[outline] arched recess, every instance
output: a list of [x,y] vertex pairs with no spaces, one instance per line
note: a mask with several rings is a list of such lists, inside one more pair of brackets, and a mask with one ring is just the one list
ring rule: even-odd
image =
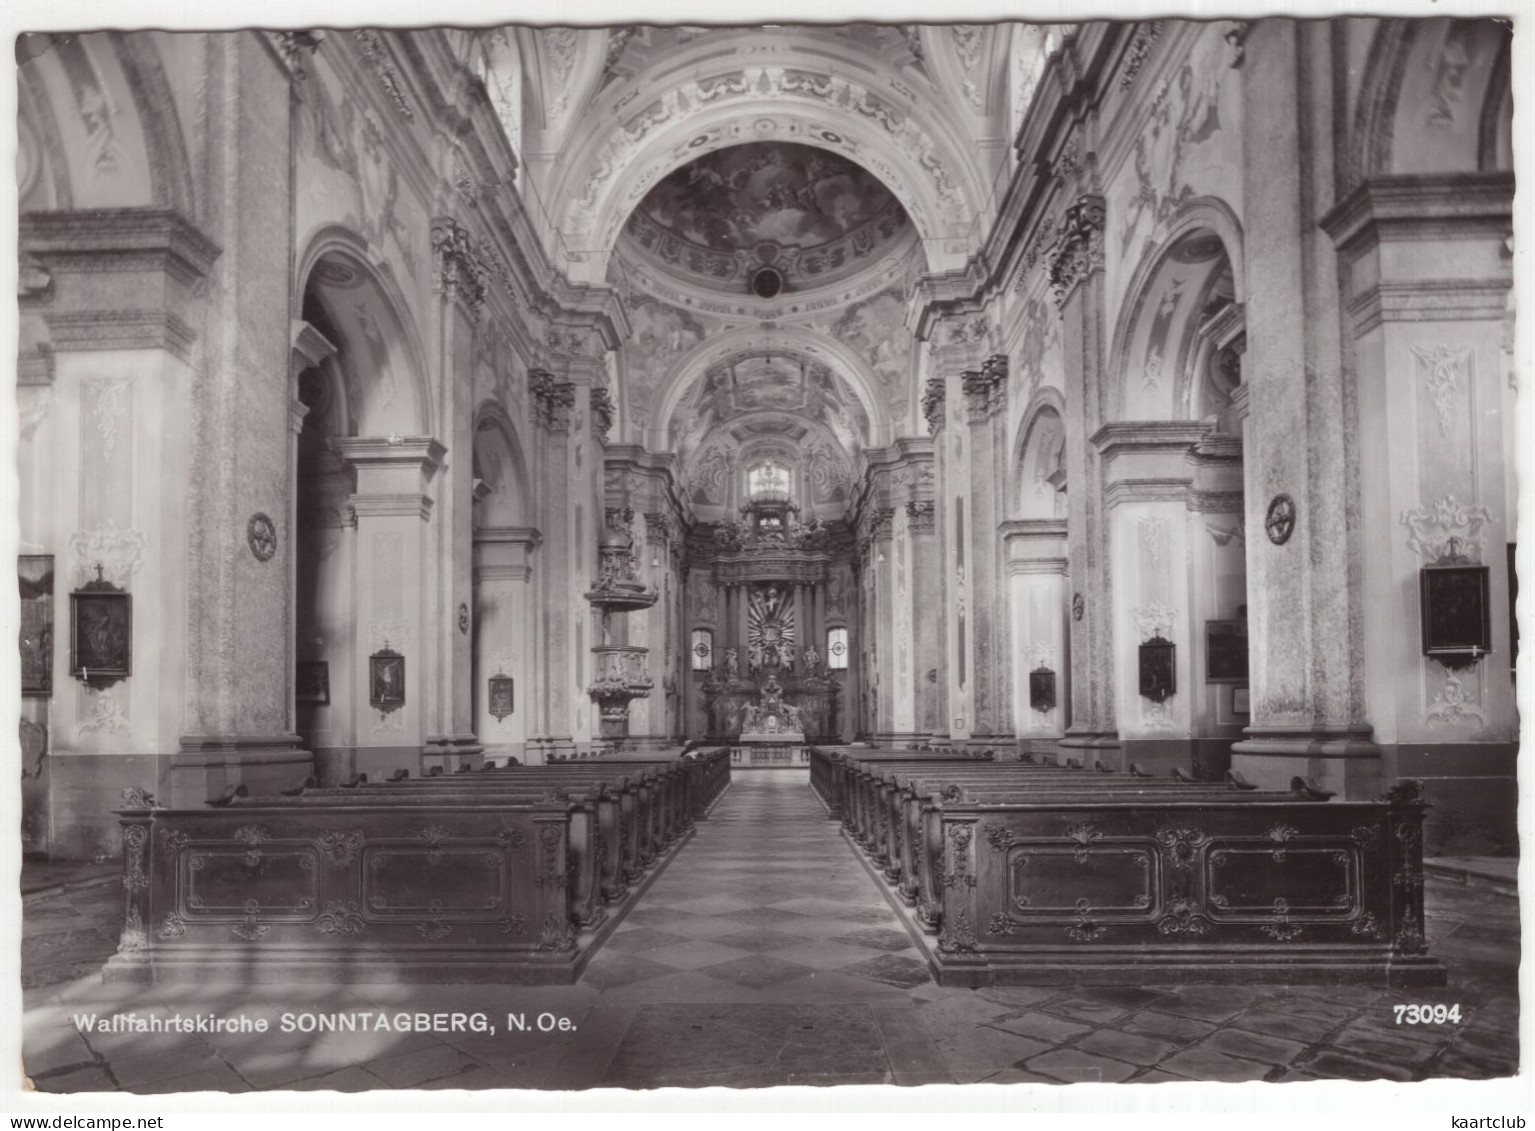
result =
[[[1511,35],[1507,25],[1493,20],[1440,18],[1424,20],[1383,20],[1372,41],[1355,114],[1346,172],[1348,189],[1377,176],[1486,171],[1511,168],[1511,146],[1502,150],[1497,139],[1509,136],[1512,112],[1508,83]],[[1500,163],[1500,151],[1506,153],[1510,163]]]
[[342,371],[352,394],[364,389],[363,372],[373,375],[366,385],[375,394],[349,407],[349,435],[433,436],[432,395],[426,379],[426,355],[410,312],[413,308],[396,281],[390,263],[374,263],[368,256],[366,240],[359,234],[339,225],[328,225],[311,237],[296,266],[294,319],[308,322],[310,313],[319,309],[335,334],[353,341],[352,359],[367,363],[363,371]]
[[[418,341],[398,312],[405,309],[386,274],[369,263],[355,234],[334,228],[314,240],[302,260],[296,294],[293,398],[302,408],[295,455],[294,658],[298,668],[295,709],[296,728],[316,758],[316,769],[324,781],[343,781],[358,772],[373,774],[401,768],[419,771],[425,629],[417,594],[424,591],[426,488],[442,452],[430,438],[430,405]],[[372,657],[387,651],[404,653],[405,704],[384,710],[372,703]]]
[[1015,446],[1009,508],[1014,520],[1004,524],[1007,595],[1015,650],[1013,661],[1013,727],[1023,746],[1050,754],[1070,723],[1070,651],[1065,468],[1065,400],[1059,390],[1047,386],[1036,391],[1025,407]]
[[472,713],[474,728],[491,760],[524,759],[534,672],[527,659],[535,653],[532,579],[539,535],[528,524],[532,511],[531,482],[516,428],[501,403],[489,399],[479,407],[473,421],[473,584],[471,645]]
[[1188,379],[1191,360],[1202,337],[1216,336],[1225,347],[1238,339],[1245,296],[1245,258],[1241,226],[1231,208],[1218,198],[1204,197],[1189,201],[1171,222],[1166,239],[1146,254],[1130,280],[1118,318],[1110,358],[1111,379],[1104,411],[1106,420],[1166,420],[1195,418],[1197,385]]
[[98,32],[67,35],[28,34],[17,40],[19,74],[33,104],[49,119],[56,132],[44,139],[51,157],[59,164],[54,181],[69,184],[68,202],[62,206],[75,208],[174,207],[190,217],[190,174],[179,141],[178,120],[161,76],[157,84],[143,53],[154,51],[147,43],[126,50],[118,33]]
[[665,444],[673,416],[694,384],[703,378],[708,370],[728,358],[756,351],[803,356],[814,363],[825,365],[845,381],[857,397],[870,423],[869,445],[878,446],[890,441],[894,424],[888,406],[891,398],[868,363],[845,343],[804,326],[780,326],[768,331],[756,326],[745,326],[705,339],[679,359],[668,382],[659,391],[653,436],[655,444]]
[[1053,386],[1038,389],[1025,407],[1015,446],[1012,508],[1014,517],[1021,519],[1065,518],[1065,403],[1063,394]]
[[[1103,459],[1103,499],[1115,639],[1127,642],[1115,655],[1116,716],[1125,757],[1147,768],[1177,766],[1208,778],[1222,775],[1248,716],[1239,713],[1247,679],[1246,580],[1242,439],[1247,395],[1242,381],[1244,270],[1240,227],[1227,206],[1206,198],[1183,208],[1163,242],[1149,252],[1133,277],[1115,334],[1105,414],[1109,422],[1093,439]],[[1170,657],[1166,670],[1156,669],[1154,658]]]

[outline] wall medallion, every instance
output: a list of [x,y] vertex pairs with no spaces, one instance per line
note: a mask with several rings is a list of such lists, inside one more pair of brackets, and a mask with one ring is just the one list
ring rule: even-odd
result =
[[1296,518],[1296,507],[1290,495],[1281,493],[1274,496],[1268,507],[1265,520],[1265,528],[1270,541],[1276,545],[1284,545],[1293,534]]
[[470,626],[470,612],[467,603],[461,602],[458,608],[458,627],[462,635],[468,635]]
[[1085,608],[1085,602],[1081,592],[1073,593],[1072,602],[1072,612],[1073,620],[1080,622],[1084,616]]
[[256,512],[250,517],[247,527],[247,543],[254,557],[260,562],[267,562],[274,556],[277,548],[277,534],[275,526],[270,517],[261,512]]

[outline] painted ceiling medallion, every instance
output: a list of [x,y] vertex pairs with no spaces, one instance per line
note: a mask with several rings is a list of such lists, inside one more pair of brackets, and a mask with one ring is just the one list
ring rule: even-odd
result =
[[247,526],[247,543],[252,554],[260,563],[270,561],[275,554],[277,547],[277,532],[273,521],[265,513],[257,512],[250,517]]
[[1293,499],[1287,494],[1282,493],[1273,497],[1268,507],[1265,520],[1265,528],[1270,541],[1276,545],[1284,545],[1292,536],[1296,520],[1296,509]]
[[641,200],[625,226],[630,255],[672,275],[770,299],[785,291],[826,284],[880,264],[882,252],[912,229],[904,208],[875,175],[854,162],[821,148],[777,140],[748,142],[707,153],[665,176]]

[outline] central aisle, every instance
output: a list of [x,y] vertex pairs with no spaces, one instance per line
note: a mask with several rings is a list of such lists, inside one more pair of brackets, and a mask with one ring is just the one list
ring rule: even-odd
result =
[[[617,1086],[896,1082],[886,1046],[911,1027],[909,990],[933,984],[919,952],[876,885],[809,788],[808,771],[775,770],[737,773],[729,792],[594,958],[581,982],[602,990],[605,1006],[625,997],[640,1005],[601,1080]],[[929,1070],[941,1075],[942,1067],[925,1040],[925,1061]]]

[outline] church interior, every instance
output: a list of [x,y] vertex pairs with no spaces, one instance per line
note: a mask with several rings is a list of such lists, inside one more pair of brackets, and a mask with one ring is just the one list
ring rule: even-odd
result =
[[[450,28],[22,34],[18,51],[20,773],[26,1074],[43,1092],[228,1090],[1489,1079],[1518,1070],[1516,419],[1511,28],[1499,19],[1143,20],[1139,22]],[[305,1030],[263,1036],[79,1031],[79,1010],[374,1017],[485,1007],[571,1021],[552,1032]],[[1405,1029],[1390,1010],[1405,985],[1439,1022]]]

